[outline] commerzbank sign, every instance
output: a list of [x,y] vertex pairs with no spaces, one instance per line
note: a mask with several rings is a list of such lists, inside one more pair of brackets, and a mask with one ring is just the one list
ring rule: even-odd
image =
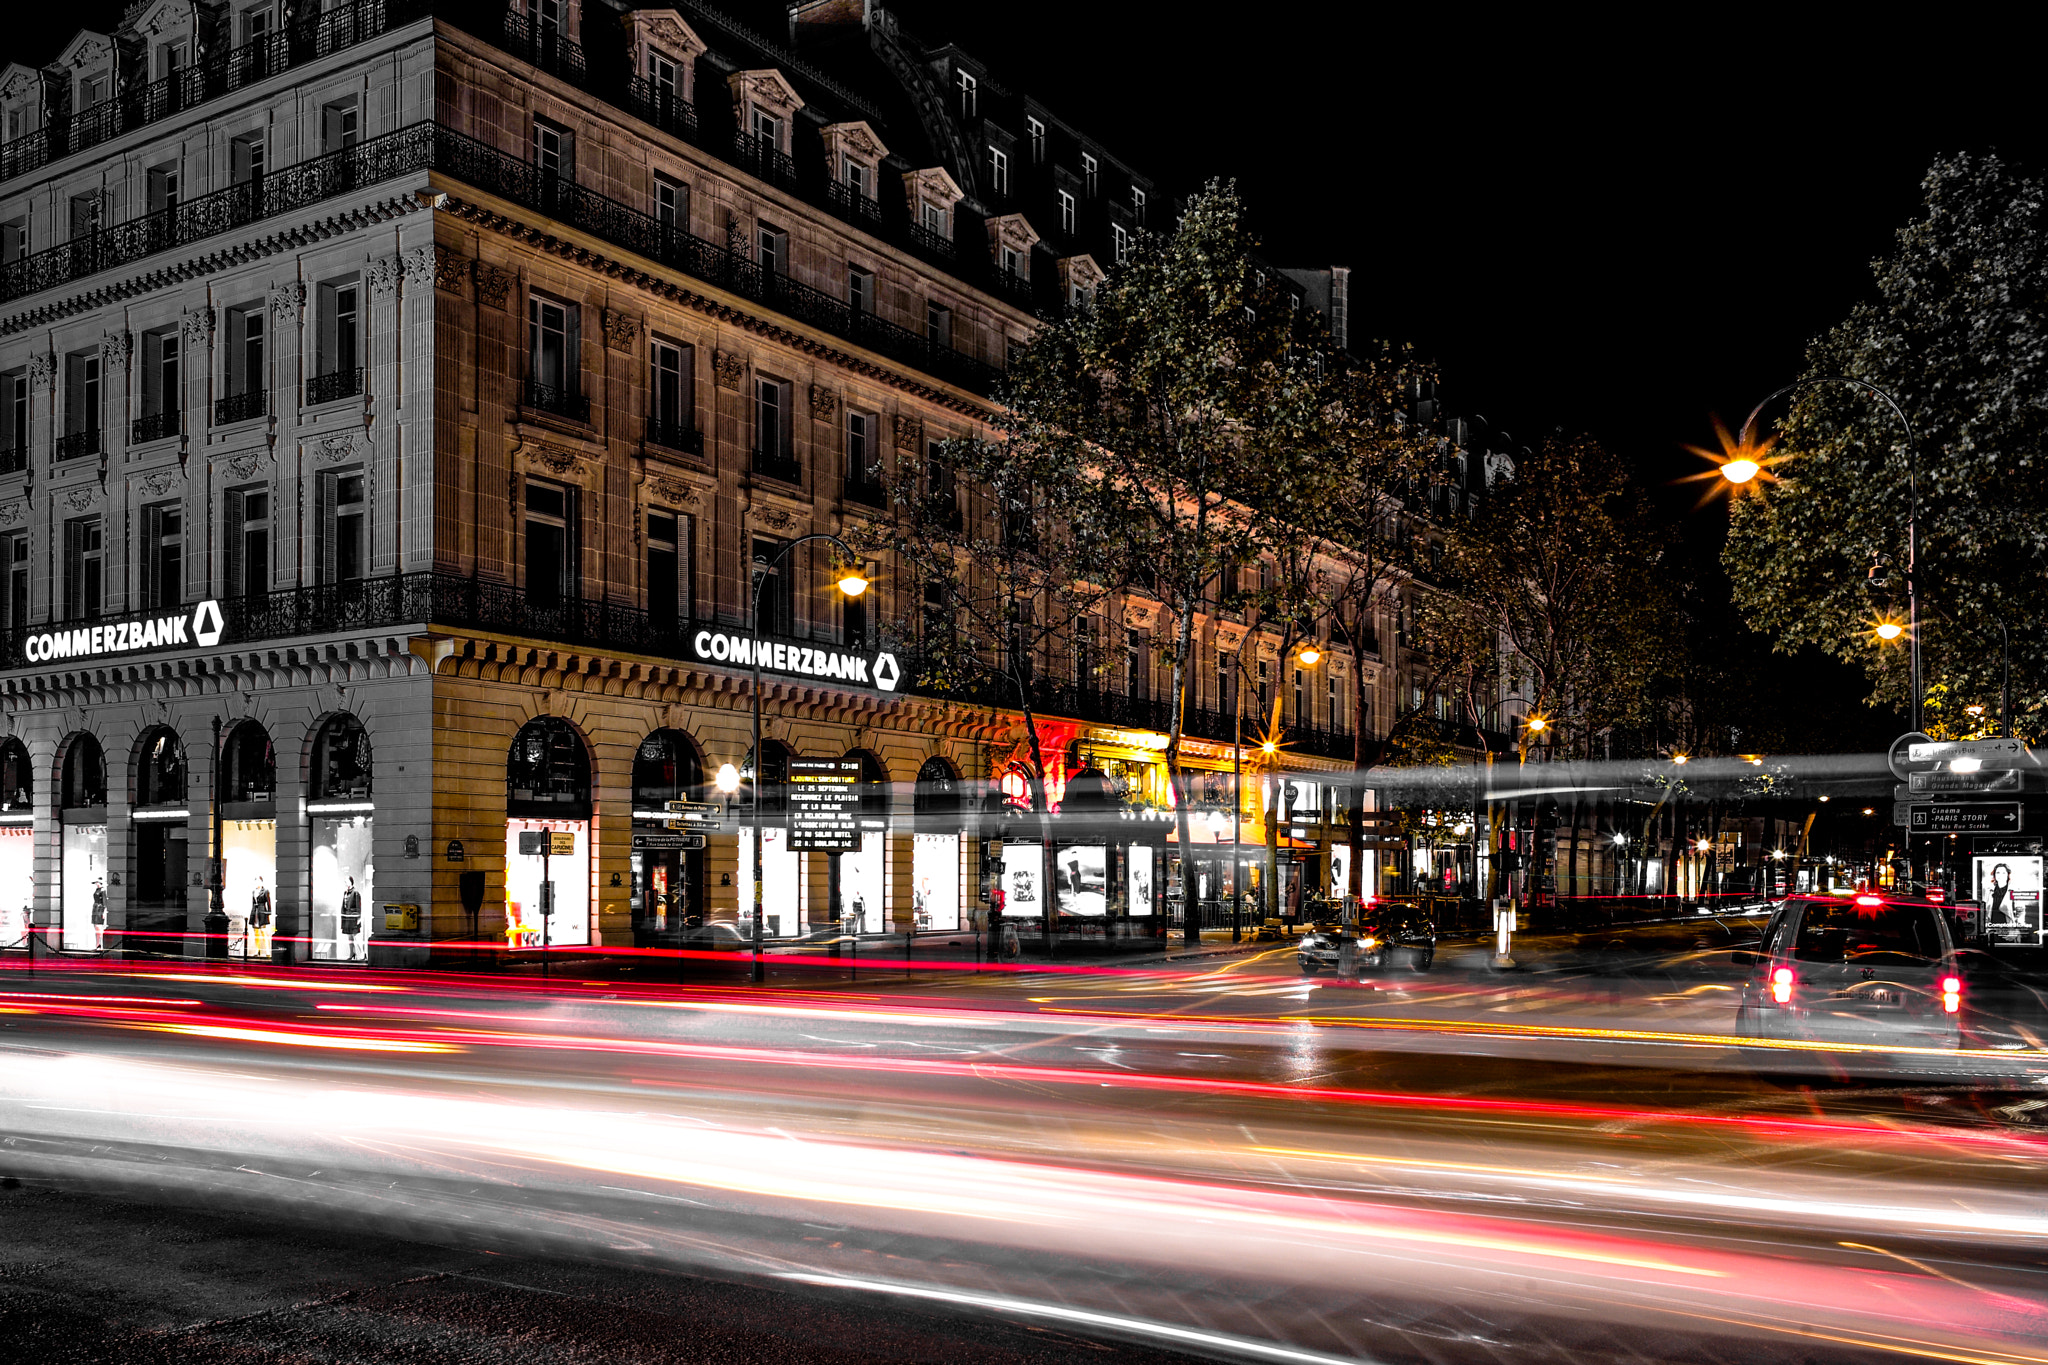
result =
[[892,693],[899,686],[902,671],[894,654],[884,651],[871,656],[769,640],[755,641],[752,637],[702,629],[691,639],[692,656],[700,661],[752,668],[757,648],[762,672],[848,683]]
[[225,631],[224,619],[217,601],[209,599],[182,613],[151,615],[115,622],[65,627],[28,635],[24,644],[24,660],[33,663],[105,657],[160,649],[210,647],[219,643]]

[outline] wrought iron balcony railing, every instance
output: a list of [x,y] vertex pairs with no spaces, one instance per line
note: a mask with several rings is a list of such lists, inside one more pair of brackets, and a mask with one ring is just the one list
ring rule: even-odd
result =
[[850,502],[883,509],[889,505],[888,492],[879,481],[863,478],[848,478],[844,485],[844,500]]
[[907,224],[907,232],[911,245],[922,253],[950,264],[955,259],[956,251],[954,241],[918,223]]
[[579,422],[589,422],[590,405],[588,397],[568,388],[547,385],[536,380],[529,379],[525,384],[523,401],[525,406],[536,411],[544,412]]
[[101,432],[95,427],[59,437],[55,444],[55,458],[60,461],[96,455],[101,451]]
[[756,450],[753,456],[753,469],[755,473],[794,484],[801,484],[803,480],[803,468],[798,460],[779,454]]
[[267,391],[261,388],[255,388],[240,394],[216,399],[213,423],[218,426],[263,417],[267,412]]
[[622,94],[623,106],[646,121],[665,131],[689,141],[697,141],[699,133],[697,113],[694,105],[671,92],[660,89],[643,77],[633,76],[626,81]]
[[534,22],[518,10],[509,10],[505,16],[501,37],[506,50],[535,66],[580,88],[588,84],[588,68],[583,48],[562,36],[554,24]]
[[734,163],[771,183],[793,191],[800,187],[797,163],[773,142],[750,133],[736,133],[733,138],[732,155]]
[[45,164],[338,51],[352,47],[429,14],[434,0],[356,0],[322,13],[315,7],[276,33],[209,56],[191,66],[157,80],[132,86],[118,95],[65,118],[53,119],[47,127],[0,145],[0,182],[37,169]]
[[650,418],[647,425],[645,440],[650,443],[695,456],[703,455],[703,434],[688,423],[664,421],[658,418]]
[[363,391],[364,370],[361,366],[307,379],[305,386],[305,403],[309,406],[359,396]]
[[0,475],[25,471],[28,467],[28,449],[24,446],[0,447]]
[[165,411],[136,418],[131,422],[130,444],[138,445],[176,435],[180,432],[180,410],[170,409]]
[[842,181],[833,180],[827,186],[827,203],[833,212],[843,219],[877,234],[881,231],[883,219],[879,199],[861,192]]

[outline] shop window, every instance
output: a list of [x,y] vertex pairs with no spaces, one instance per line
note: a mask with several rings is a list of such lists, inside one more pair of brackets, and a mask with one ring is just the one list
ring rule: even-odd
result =
[[589,755],[581,735],[567,722],[555,717],[539,717],[529,722],[518,734],[508,754],[508,814],[540,818],[588,819],[591,813],[591,786]]
[[646,542],[647,607],[651,623],[660,629],[673,629],[692,617],[691,582],[691,544],[693,537],[693,523],[689,517],[665,511],[655,511],[648,514]]
[[31,810],[33,806],[33,781],[29,753],[19,739],[10,738],[0,742],[0,813],[12,814]]
[[104,547],[102,519],[96,515],[69,519],[64,524],[64,619],[74,621],[98,618],[103,608]]
[[231,957],[268,960],[278,924],[276,849],[276,779],[273,747],[267,731],[257,722],[245,720],[234,725],[223,739],[218,795],[222,803],[223,908],[228,916],[228,950]]
[[267,594],[270,588],[269,573],[271,533],[269,491],[263,488],[228,490],[224,495],[224,593],[229,596],[255,597]]
[[781,556],[782,542],[758,536],[752,543],[753,584],[758,613],[756,620],[758,633],[765,637],[792,637],[795,633],[793,576],[785,559]]
[[365,475],[360,469],[320,472],[316,486],[316,520],[319,528],[320,580],[323,584],[344,583],[360,580],[366,575],[366,519],[367,509]]
[[372,753],[368,732],[354,716],[337,712],[320,725],[312,746],[307,809],[311,824],[310,952],[315,960],[363,960],[367,955],[369,924],[363,908],[374,905],[373,813],[370,808]]
[[146,731],[137,745],[135,789],[135,804],[139,806],[182,805],[187,801],[185,758],[181,742],[175,732],[166,727],[158,726]]
[[245,720],[233,726],[224,741],[220,795],[224,802],[232,804],[268,804],[274,802],[276,793],[276,772],[273,746],[267,731],[259,723]]
[[[566,721],[545,715],[528,722],[516,736],[509,751],[505,868],[505,928],[508,946],[521,949],[590,942],[590,863],[591,780],[589,752],[581,735]],[[547,855],[522,849],[522,836],[567,835],[571,847],[568,853]],[[553,840],[535,837],[534,842],[547,847]]]
[[526,484],[524,534],[527,601],[532,607],[553,609],[580,596],[580,580],[576,564],[576,489],[529,478]]
[[367,731],[354,716],[343,713],[331,716],[316,733],[312,753],[309,794],[313,800],[364,800],[372,795],[372,749]]
[[103,752],[94,737],[79,731],[64,742],[61,774],[59,901],[60,945],[67,951],[99,951],[104,945],[108,906],[108,844],[105,818],[106,776]]
[[913,810],[920,827],[943,828],[957,830],[963,814],[962,788],[957,774],[950,763],[943,758],[935,757],[926,761],[920,768],[915,780],[913,794]]
[[32,897],[35,884],[35,832],[33,826],[33,795],[29,753],[20,740],[11,738],[0,741],[0,950],[24,948],[32,914]]
[[0,627],[17,630],[29,625],[30,551],[29,535],[25,532],[15,532],[0,538],[0,564],[4,564],[7,577],[4,598],[0,598],[0,609],[4,609],[5,617],[0,623]]
[[149,505],[142,509],[143,536],[142,589],[144,604],[149,608],[159,610],[176,606],[182,602],[182,572],[184,548],[183,509],[177,502]]
[[[760,810],[763,815],[780,815],[786,812],[789,750],[775,740],[763,740],[762,751],[764,756],[762,781],[759,794]],[[751,809],[754,787],[754,757],[750,752],[741,768],[742,785],[737,805]]]
[[103,752],[97,740],[89,733],[79,732],[69,737],[64,744],[60,772],[60,809],[87,809],[104,807],[106,803],[106,778]]
[[666,802],[700,799],[703,782],[700,763],[694,745],[681,731],[662,729],[650,732],[636,749],[632,774],[634,818],[667,820]]

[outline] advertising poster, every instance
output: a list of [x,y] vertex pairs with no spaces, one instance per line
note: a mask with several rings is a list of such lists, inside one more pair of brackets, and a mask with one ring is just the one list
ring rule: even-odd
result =
[[1154,849],[1144,846],[1132,846],[1127,853],[1129,906],[1128,912],[1132,917],[1153,915]]
[[1054,871],[1057,881],[1057,905],[1060,914],[1100,918],[1107,913],[1106,878],[1106,848],[1101,845],[1069,845],[1057,848]]
[[1985,936],[1993,942],[2036,945],[2043,941],[2042,897],[2043,881],[2043,857],[2025,855],[1981,854],[1973,859],[1975,899],[1984,906]]
[[1004,843],[1003,889],[1005,893],[1004,914],[1014,917],[1038,917],[1045,913],[1042,881],[1043,877],[1042,847],[1035,843]]
[[958,834],[914,834],[912,863],[913,907],[918,929],[953,930],[960,928],[960,842]]
[[66,825],[62,827],[62,873],[61,948],[66,951],[97,951],[103,948],[107,914],[107,831],[105,825]]

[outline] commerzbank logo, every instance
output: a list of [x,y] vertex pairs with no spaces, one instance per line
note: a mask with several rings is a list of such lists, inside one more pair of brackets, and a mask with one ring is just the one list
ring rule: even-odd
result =
[[197,604],[189,613],[144,616],[116,622],[74,626],[33,634],[25,640],[24,653],[27,662],[49,662],[113,656],[164,649],[217,646],[225,634],[225,619],[217,601],[210,599]]
[[872,656],[770,640],[760,640],[720,631],[701,630],[691,640],[692,655],[696,660],[749,668],[757,666],[764,672],[855,684],[889,692],[896,691],[901,679],[901,668],[893,653],[882,652]]

